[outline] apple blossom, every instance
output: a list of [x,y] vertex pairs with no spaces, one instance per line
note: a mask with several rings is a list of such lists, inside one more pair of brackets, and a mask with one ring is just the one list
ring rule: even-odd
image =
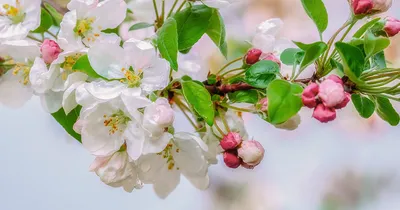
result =
[[239,133],[235,132],[230,132],[224,136],[221,141],[220,144],[222,148],[222,149],[227,150],[233,149],[237,147],[242,141],[242,138]]
[[0,41],[20,40],[25,38],[28,35],[29,31],[36,29],[39,26],[40,22],[41,6],[40,8],[41,0],[24,0],[26,1],[18,0],[0,0]]
[[254,48],[250,50],[246,53],[245,60],[246,64],[251,65],[257,63],[260,59],[260,57],[262,53],[262,51],[258,49]]
[[328,123],[326,122],[333,121],[335,118],[336,120],[336,110],[333,108],[326,107],[324,104],[318,104],[314,110],[314,111],[312,116],[316,119],[323,123]]

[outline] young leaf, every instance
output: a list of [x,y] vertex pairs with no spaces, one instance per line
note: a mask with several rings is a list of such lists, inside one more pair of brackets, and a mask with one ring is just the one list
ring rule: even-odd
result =
[[104,78],[98,74],[97,73],[91,66],[87,55],[84,55],[80,57],[72,67],[73,70],[79,71],[85,73],[90,77],[95,78],[99,78],[106,79]]
[[362,37],[362,35],[376,23],[382,18],[376,18],[372,20],[363,25],[353,36],[354,38],[358,38]]
[[262,60],[253,65],[248,69],[247,70],[245,74],[245,81],[252,86],[258,88],[267,88],[270,82],[274,80],[276,78],[276,74],[280,71],[279,65],[272,61],[266,60]]
[[174,15],[174,20],[175,18],[177,24],[178,38],[179,42],[178,47],[179,51],[183,51],[188,49],[192,47],[206,32],[209,26],[210,19],[213,13],[213,9],[208,7],[204,5],[194,5],[183,10],[179,12]]
[[218,10],[214,9],[213,10],[213,11],[208,28],[206,32],[207,34],[220,50],[221,53],[226,57],[227,57],[227,49],[226,36],[225,25],[223,20]]
[[143,22],[139,22],[141,23],[137,23],[130,27],[129,30],[130,31],[132,31],[146,28],[151,27],[152,27],[155,25],[153,24]]
[[359,113],[361,117],[366,118],[368,118],[374,113],[375,109],[375,103],[368,98],[357,94],[352,94],[351,99],[352,97],[352,101],[356,109]]
[[42,7],[41,11],[41,15],[40,24],[38,28],[31,32],[36,33],[43,33],[47,31],[53,24],[53,19],[51,15],[44,9]]
[[352,81],[359,84],[359,83],[363,83],[359,78],[361,74],[364,70],[364,64],[365,58],[361,50],[358,48],[354,46],[341,42],[337,42],[335,45],[341,58],[343,62],[344,72],[350,79]]
[[201,117],[203,117],[208,125],[212,126],[214,122],[214,107],[213,103],[211,99],[211,96],[205,87],[193,81],[184,81],[181,83],[182,87],[182,91],[184,96],[186,100]]
[[81,142],[81,135],[77,133],[73,130],[73,126],[77,120],[79,116],[81,108],[83,107],[79,106],[73,110],[67,115],[65,113],[62,107],[58,112],[52,114],[52,115],[55,119],[66,131],[69,134],[74,138],[80,142]]
[[376,54],[377,55],[372,56],[372,67],[378,67],[378,69],[379,69],[387,68],[386,60],[384,51],[382,51]]
[[267,90],[268,104],[268,117],[269,121],[273,124],[280,124],[285,122],[295,115],[299,112],[303,105],[301,97],[301,94],[303,90],[301,86],[297,84],[292,84],[287,81],[283,80],[275,80],[270,83]]
[[297,48],[286,48],[282,53],[280,57],[280,60],[286,65],[294,65],[297,61],[296,54],[303,51]]
[[258,102],[258,94],[256,90],[239,90],[241,91],[237,91],[228,94],[229,98],[229,100],[233,103],[239,102],[244,103],[249,103],[254,104]]
[[376,97],[376,102],[377,108],[376,110],[378,114],[380,117],[391,125],[393,126],[397,126],[398,125],[400,121],[400,117],[396,110],[393,107],[389,100],[389,99],[382,97]]
[[320,34],[322,34],[326,29],[328,25],[328,14],[325,6],[322,0],[301,0],[304,8],[309,17],[313,20],[317,27]]
[[294,42],[297,46],[305,52],[304,56],[301,62],[300,67],[301,70],[305,68],[315,62],[327,49],[327,45],[323,42],[317,42],[310,44],[306,44],[299,42]]
[[388,38],[382,37],[377,37],[371,32],[369,31],[365,34],[364,39],[364,50],[366,54],[367,59],[368,58],[382,51],[387,48],[390,44],[390,40]]
[[45,9],[46,9],[48,13],[52,16],[53,20],[53,24],[56,26],[60,26],[60,24],[63,18],[63,14],[62,16],[53,6],[46,2],[43,3]]
[[178,60],[177,62],[178,54],[178,43],[177,22],[172,18],[168,18],[161,28],[158,30],[157,35],[158,33],[157,44],[158,48],[161,54],[170,64],[172,68],[173,69],[177,71],[178,69]]

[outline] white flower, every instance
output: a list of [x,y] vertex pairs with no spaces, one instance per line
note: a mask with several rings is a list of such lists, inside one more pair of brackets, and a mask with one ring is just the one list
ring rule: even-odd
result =
[[[220,145],[220,140],[224,137],[218,130],[215,126],[211,127],[207,125],[206,127],[206,131],[202,138],[207,145],[209,149],[205,154],[210,164],[215,164],[218,162],[216,157],[220,154],[223,150]],[[225,119],[229,128],[233,132],[239,133],[242,138],[245,139],[247,138],[247,132],[244,126],[243,119],[237,115],[234,111],[229,111],[225,113]],[[226,135],[228,132],[221,118],[217,118],[216,123]]]
[[139,189],[143,186],[141,182],[138,178],[138,175],[136,167],[133,162],[129,162],[129,157],[125,151],[119,151],[107,157],[96,157],[96,158],[90,167],[90,171],[92,171],[96,173],[104,183],[110,186],[115,187],[123,187],[124,190],[128,192],[132,192],[134,188]]
[[176,133],[173,138],[163,151],[157,154],[150,154],[142,156],[138,161],[138,166],[141,170],[139,176],[144,183],[151,183],[157,195],[162,198],[167,197],[176,187],[179,183],[181,174],[185,176],[196,188],[204,190],[209,187],[208,164],[203,154],[204,151],[207,151],[207,147],[200,138],[188,133]]
[[41,5],[41,0],[0,0],[0,41],[25,39],[24,38],[28,35],[29,31],[36,29],[40,23]]
[[[119,150],[121,146],[125,143],[126,133],[132,133],[131,129],[134,129],[138,127],[137,123],[138,115],[140,114],[137,109],[148,104],[143,104],[137,103],[133,100],[129,101],[125,106],[121,99],[117,98],[106,102],[96,103],[88,107],[83,107],[80,114],[82,142],[84,147],[92,154],[98,156],[108,156]],[[130,109],[126,110],[128,106]]]
[[220,9],[222,9],[227,7],[232,4],[231,3],[232,0],[202,0],[202,4],[203,3],[209,7]]
[[146,107],[143,115],[140,115],[139,122],[135,128],[130,129],[130,133],[126,133],[127,143],[127,149],[128,153],[133,160],[137,160],[140,156],[153,153],[157,153],[162,152],[172,138],[172,135],[164,130],[169,126],[173,124],[174,118],[174,113],[166,98],[159,98],[156,102]]
[[261,23],[258,27],[255,35],[252,41],[253,47],[259,49],[265,53],[269,53],[274,52],[275,46],[277,41],[276,36],[282,27],[283,26],[283,22],[281,19],[277,18],[273,18],[265,21]]
[[109,100],[118,97],[123,93],[125,89],[129,89],[139,87],[146,93],[150,93],[151,91],[160,90],[166,87],[169,81],[169,66],[167,61],[158,57],[153,46],[149,43],[134,39],[130,39],[124,43],[123,48],[116,44],[104,43],[100,43],[93,46],[88,53],[89,60],[94,70],[100,75],[108,79],[118,79],[119,81],[108,82],[102,81],[94,82],[90,84],[86,85],[87,90],[94,96],[101,100]]
[[0,54],[5,55],[8,60],[3,64],[7,66],[3,71],[7,71],[1,76],[0,87],[0,103],[12,107],[20,107],[27,101],[31,98],[33,92],[29,80],[29,74],[31,70],[32,65],[36,57],[40,56],[40,52],[39,47],[36,43],[30,41],[22,40],[18,40],[14,41],[7,41],[2,43],[0,47]]
[[75,50],[84,48],[84,45],[91,46],[100,40],[109,39],[118,39],[117,35],[103,33],[102,30],[115,28],[122,23],[126,16],[127,6],[124,0],[106,0],[99,3],[96,1],[72,0],[68,5],[68,9],[72,11],[65,14],[63,19],[58,37],[58,42],[62,49],[67,50]]
[[207,63],[208,62],[205,62],[201,61],[199,57],[195,56],[180,54],[179,55],[178,59],[179,65],[179,69],[178,71],[174,71],[172,75],[174,79],[179,78],[180,78],[185,75],[189,76],[194,80],[203,81],[207,80],[208,73],[209,69]]

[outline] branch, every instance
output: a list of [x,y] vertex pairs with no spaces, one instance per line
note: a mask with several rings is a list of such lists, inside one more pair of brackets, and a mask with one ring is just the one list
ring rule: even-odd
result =
[[206,89],[211,93],[215,94],[224,95],[224,94],[233,92],[241,90],[248,90],[253,89],[255,88],[246,83],[241,82],[239,83],[234,84],[230,84],[214,85],[205,85]]

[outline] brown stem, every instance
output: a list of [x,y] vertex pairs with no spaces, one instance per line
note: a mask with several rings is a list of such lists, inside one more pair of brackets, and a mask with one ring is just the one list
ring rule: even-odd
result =
[[241,90],[249,90],[255,88],[246,83],[241,82],[239,83],[234,84],[230,84],[214,85],[205,85],[206,89],[211,93],[222,95],[233,92]]

